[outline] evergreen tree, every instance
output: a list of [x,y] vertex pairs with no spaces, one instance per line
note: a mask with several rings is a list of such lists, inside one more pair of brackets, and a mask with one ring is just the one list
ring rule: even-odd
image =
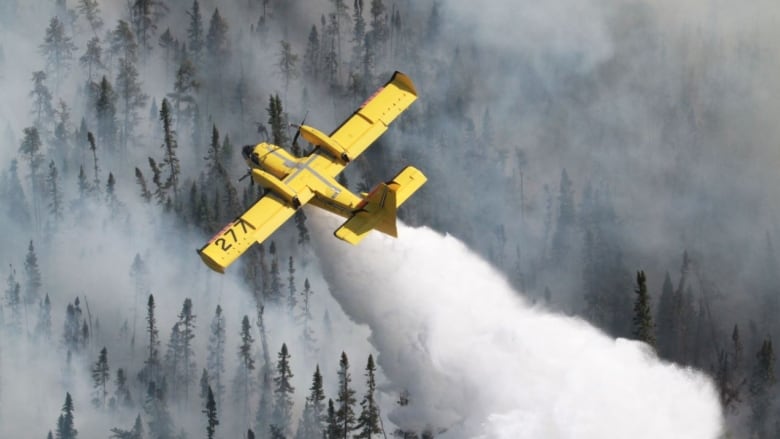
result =
[[179,320],[178,322],[181,336],[181,348],[183,364],[183,372],[182,376],[184,389],[184,395],[185,401],[188,401],[189,389],[189,385],[195,378],[195,369],[193,340],[195,336],[194,332],[196,316],[192,312],[192,300],[187,297],[184,301],[181,312],[178,316]]
[[177,128],[181,126],[181,124],[186,117],[191,117],[196,106],[195,98],[193,94],[197,91],[200,85],[197,79],[197,72],[196,65],[188,58],[184,58],[180,63],[176,73],[174,84],[174,91],[167,96],[173,100],[174,108],[176,112]]
[[285,94],[286,94],[290,81],[298,77],[298,69],[297,65],[298,61],[298,55],[293,52],[290,44],[288,41],[282,40],[280,43],[280,48],[277,60],[277,67],[284,80],[285,88]]
[[271,131],[272,137],[271,142],[276,145],[283,147],[286,147],[289,140],[287,135],[286,126],[287,128],[286,118],[282,106],[281,100],[277,94],[269,97],[269,105],[266,109],[269,117],[268,122],[271,127]]
[[301,316],[303,332],[302,333],[302,337],[306,354],[312,354],[316,348],[316,341],[312,327],[313,318],[310,305],[311,296],[313,292],[311,289],[309,281],[307,277],[304,282],[304,288],[301,294],[303,298],[301,302],[302,311]]
[[310,237],[308,229],[306,223],[307,218],[305,214],[303,209],[297,209],[294,215],[294,219],[298,233],[298,239],[297,243],[300,245],[305,245],[309,243]]
[[133,32],[129,23],[124,20],[119,20],[116,26],[109,36],[110,40],[110,46],[109,53],[112,59],[117,57],[126,59],[134,63],[138,61],[138,45]]
[[77,48],[70,37],[66,35],[64,25],[57,16],[51,18],[49,25],[46,30],[44,41],[39,47],[41,52],[46,60],[46,70],[54,73],[55,81],[55,91],[57,91],[65,73],[68,69],[71,61],[73,57],[73,53]]
[[134,425],[131,430],[124,430],[117,428],[112,428],[111,431],[112,435],[111,438],[122,439],[144,439],[144,431],[140,414],[138,414],[135,419]]
[[655,338],[655,326],[653,322],[649,295],[647,291],[645,272],[640,270],[637,274],[637,285],[635,292],[637,296],[634,304],[633,335],[636,339],[646,343],[655,348],[656,343]]
[[50,125],[54,118],[55,111],[52,102],[52,94],[46,84],[47,74],[43,71],[37,71],[32,73],[33,90],[28,94],[32,99],[32,113],[34,117],[34,127],[40,132],[46,132],[46,128]]
[[75,410],[72,398],[70,393],[66,393],[65,401],[62,407],[60,416],[57,423],[56,434],[56,439],[75,439],[79,436],[74,424],[74,412]]
[[8,328],[9,334],[19,337],[22,333],[22,306],[21,289],[20,284],[16,281],[14,268],[11,265],[9,275],[7,279],[7,285],[5,293],[5,304],[10,311],[10,315],[5,322]]
[[80,349],[80,335],[81,313],[80,309],[72,304],[68,304],[66,308],[66,314],[63,331],[63,344],[68,352],[77,353]]
[[312,25],[311,29],[308,36],[307,43],[302,62],[302,68],[305,82],[308,83],[313,81],[317,81],[321,67],[322,62],[321,57],[319,36],[316,25]]
[[120,134],[122,152],[126,151],[129,140],[133,137],[134,129],[137,124],[139,119],[138,110],[146,105],[148,96],[142,92],[141,84],[135,62],[127,58],[123,57],[119,59],[119,68],[116,79],[117,93],[121,107],[122,121],[122,127]]
[[340,365],[338,375],[338,396],[336,401],[338,405],[336,412],[337,425],[339,429],[338,433],[340,438],[347,439],[352,430],[355,428],[356,420],[354,410],[354,406],[356,402],[355,395],[355,391],[351,386],[351,377],[349,371],[349,363],[346,353],[342,352],[340,361]]
[[131,6],[131,20],[141,48],[146,52],[152,49],[149,41],[152,39],[157,29],[157,22],[164,16],[168,9],[166,5],[162,1],[152,0],[134,0]]
[[149,439],[168,439],[173,438],[173,434],[175,427],[167,405],[166,396],[163,388],[157,386],[153,380],[148,385],[144,409],[147,415],[149,434]]
[[[111,84],[105,76],[103,76],[99,85],[99,90],[95,106],[97,118],[97,136],[101,144],[110,149],[114,149],[117,131],[116,108],[116,95]],[[95,149],[94,140],[90,142],[94,153]]]
[[40,340],[45,340],[47,341],[51,339],[51,303],[48,294],[46,294],[43,300],[40,301],[38,317],[35,330],[36,337]]
[[776,382],[775,369],[775,357],[773,351],[771,339],[765,339],[759,351],[756,355],[756,360],[749,381],[749,391],[751,398],[750,404],[751,410],[751,427],[754,434],[761,438],[770,437],[767,435],[768,423],[770,416],[769,411],[771,407],[772,399],[772,388]]
[[297,291],[295,285],[295,270],[293,257],[289,255],[288,264],[288,295],[287,302],[288,314],[292,321],[295,317],[294,313],[297,305]]
[[304,407],[296,434],[296,439],[312,439],[322,437],[324,432],[324,424],[326,420],[326,414],[324,401],[325,397],[323,386],[322,376],[320,372],[319,365],[317,365],[312,378],[312,383],[309,389],[309,394],[306,398]]
[[251,334],[251,328],[248,316],[244,315],[241,324],[240,336],[241,340],[238,353],[239,363],[238,370],[234,382],[235,396],[242,409],[243,419],[246,419],[249,408],[249,401],[253,388],[251,377],[252,372],[255,368],[255,361],[252,354],[252,346],[254,339]]
[[28,247],[28,251],[26,256],[24,265],[25,271],[25,304],[29,305],[39,302],[40,290],[42,283],[40,270],[38,266],[37,256],[33,245],[33,241],[31,240]]
[[220,305],[217,305],[210,327],[210,333],[207,351],[207,369],[215,390],[217,405],[221,407],[225,391],[224,379],[225,367],[225,319]]
[[19,151],[27,161],[30,170],[30,174],[32,201],[34,219],[37,223],[40,218],[38,204],[38,196],[41,192],[41,183],[40,179],[42,175],[39,170],[43,161],[42,142],[37,128],[33,127],[24,128],[24,136]]
[[276,375],[274,378],[275,390],[274,388],[275,397],[273,417],[275,425],[283,437],[288,437],[290,432],[290,425],[292,418],[293,398],[294,388],[290,382],[293,377],[290,367],[290,356],[286,344],[283,344],[277,358]]
[[98,359],[92,367],[91,374],[93,381],[93,397],[92,402],[95,407],[100,408],[104,408],[106,404],[106,399],[108,394],[107,387],[110,377],[110,372],[107,355],[107,350],[105,346],[100,351]]
[[[106,68],[103,62],[102,55],[103,54],[101,45],[98,37],[92,37],[87,43],[86,49],[83,55],[79,59],[80,65],[87,70],[87,83],[93,83],[93,74]],[[89,0],[81,0],[84,1],[91,1]]]
[[268,290],[265,296],[269,303],[276,305],[280,305],[282,301],[282,288],[278,258],[274,241],[272,241],[269,248],[269,252],[271,256],[270,279]]
[[188,45],[192,58],[197,65],[202,61],[202,57],[204,45],[204,34],[203,21],[198,1],[194,0],[191,10],[187,10],[187,14],[190,18],[189,24],[187,29]]
[[328,403],[326,418],[326,428],[323,436],[327,439],[340,439],[346,436],[342,431],[341,425],[338,418],[333,400],[329,398]]
[[63,197],[62,192],[59,186],[57,167],[52,159],[49,164],[49,171],[46,182],[49,199],[49,205],[48,203],[49,212],[53,218],[53,223],[57,223],[63,219]]
[[217,405],[213,393],[212,389],[209,385],[208,390],[208,394],[205,409],[203,412],[207,417],[207,439],[213,439],[215,434],[216,428],[219,423],[217,415]]
[[566,169],[562,169],[559,194],[558,198],[559,206],[556,227],[552,240],[551,255],[555,265],[562,266],[571,250],[572,236],[575,224],[574,197],[574,192],[572,188],[572,182],[569,178]]
[[[168,81],[169,79],[170,64],[172,56],[178,45],[178,40],[174,38],[172,32],[171,34],[170,28],[166,28],[165,32],[161,34],[158,41],[158,45],[164,50],[165,74],[165,80]],[[157,111],[153,112],[156,116]]]
[[229,48],[228,31],[229,25],[220,14],[218,7],[212,15],[210,20],[209,27],[206,37],[205,43],[208,55],[209,63],[211,67],[212,71],[220,70],[225,64],[230,53]]
[[371,353],[368,358],[366,369],[366,392],[361,402],[361,412],[356,427],[359,431],[357,438],[362,438],[369,439],[382,433],[380,424],[379,409],[375,399],[376,385],[375,374],[376,368]]
[[78,0],[78,12],[82,14],[89,24],[94,35],[97,35],[103,25],[103,21],[100,15],[100,8],[97,0]]
[[176,134],[172,126],[172,117],[169,104],[167,99],[163,99],[160,112],[160,119],[163,125],[164,139],[163,147],[165,151],[165,157],[163,160],[163,165],[168,168],[169,175],[164,186],[173,188],[175,205],[178,197],[178,179],[180,172],[179,160],[176,155],[177,142],[176,139]]
[[153,382],[159,382],[160,372],[160,364],[159,353],[160,343],[155,314],[155,304],[153,295],[151,293],[148,298],[147,305],[146,329],[148,337],[148,342],[147,355],[145,360],[143,369],[139,373],[139,378],[143,384],[149,385]]
[[131,408],[133,405],[132,397],[129,385],[127,381],[127,376],[123,368],[118,368],[116,373],[115,382],[115,389],[113,399],[116,407]]

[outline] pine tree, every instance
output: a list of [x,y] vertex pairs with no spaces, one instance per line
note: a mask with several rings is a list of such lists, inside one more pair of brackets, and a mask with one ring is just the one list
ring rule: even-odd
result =
[[228,24],[220,14],[218,8],[216,8],[210,19],[209,28],[206,37],[205,43],[208,55],[209,63],[213,72],[214,71],[222,69],[226,62],[229,55]]
[[103,21],[100,15],[100,8],[97,0],[78,0],[78,12],[82,14],[89,24],[94,35],[96,35],[103,25]]
[[66,393],[65,401],[62,407],[60,415],[57,423],[56,434],[56,439],[77,439],[77,432],[74,425],[74,412],[75,410],[72,398],[70,393]]
[[33,127],[24,128],[24,136],[19,151],[27,161],[30,171],[30,175],[33,213],[36,223],[40,220],[38,197],[41,192],[41,183],[40,179],[41,175],[39,170],[43,162],[42,142],[37,128]]
[[195,372],[196,368],[194,360],[194,350],[192,341],[195,336],[194,332],[196,316],[192,312],[192,300],[187,297],[184,301],[181,312],[178,316],[179,320],[178,322],[181,336],[181,346],[183,365],[183,373],[182,377],[183,381],[185,401],[188,401],[189,389],[189,385],[195,378]]
[[122,121],[122,128],[120,132],[121,146],[123,152],[126,151],[129,140],[133,137],[134,128],[137,124],[139,119],[138,110],[146,105],[148,96],[142,92],[141,83],[139,79],[139,73],[133,60],[123,57],[119,59],[119,68],[115,82],[118,96],[121,107]]
[[196,64],[201,64],[204,45],[204,34],[203,21],[198,0],[193,1],[192,9],[187,11],[187,15],[191,18],[187,29],[188,45],[192,58]]
[[110,371],[109,367],[106,347],[103,347],[100,352],[98,359],[92,367],[91,374],[93,381],[93,395],[92,403],[97,408],[104,408],[106,405],[106,399],[108,394],[107,387],[110,377]]
[[362,438],[369,439],[382,433],[380,424],[379,409],[375,399],[376,385],[375,374],[376,368],[371,353],[368,358],[366,369],[366,392],[361,402],[361,412],[357,422],[356,429],[360,430],[356,438]]
[[207,351],[207,369],[215,390],[217,403],[220,407],[222,405],[225,389],[224,379],[225,367],[225,319],[220,305],[217,305],[210,327],[210,333]]
[[65,27],[58,17],[52,17],[46,30],[44,41],[39,47],[41,52],[46,60],[46,67],[48,71],[54,73],[55,81],[55,91],[57,91],[65,73],[68,69],[73,56],[73,52],[77,49],[71,38],[66,35],[65,31]]
[[124,20],[118,20],[117,24],[113,31],[110,34],[110,45],[109,54],[111,55],[112,59],[116,57],[123,58],[134,63],[138,61],[138,51],[139,47],[134,34],[129,23]]
[[24,269],[25,267],[25,304],[29,305],[39,302],[40,290],[42,284],[40,270],[38,266],[38,262],[32,240],[31,240],[28,247],[28,252],[25,258]]
[[295,317],[294,313],[297,305],[297,291],[295,285],[295,273],[294,260],[292,256],[289,256],[288,263],[288,293],[287,302],[288,314],[291,320],[294,320]]
[[155,304],[153,295],[151,293],[148,298],[147,305],[146,329],[148,337],[148,342],[147,355],[145,360],[143,369],[139,373],[139,378],[141,382],[147,385],[153,382],[159,382],[160,370],[159,347],[160,349],[159,332],[157,326],[155,314]]
[[130,388],[127,382],[127,376],[123,368],[118,368],[116,373],[115,382],[115,389],[113,399],[117,407],[130,408],[133,406],[133,402]]
[[19,337],[22,333],[22,308],[21,287],[15,277],[16,275],[13,266],[10,266],[10,272],[7,281],[7,285],[5,293],[5,303],[10,311],[10,315],[5,323],[8,328],[9,334]]
[[342,352],[340,361],[340,365],[338,375],[338,396],[336,401],[338,405],[336,412],[337,423],[339,427],[339,437],[346,439],[355,427],[356,419],[355,420],[354,406],[356,402],[355,395],[355,390],[351,388],[351,377],[349,371],[349,363],[346,353]]
[[216,428],[219,423],[217,415],[217,405],[213,393],[212,389],[209,385],[208,390],[207,400],[205,408],[203,412],[207,417],[207,439],[213,439],[215,434]]
[[149,42],[153,37],[157,29],[157,21],[164,16],[168,9],[162,1],[150,0],[134,0],[131,7],[131,20],[141,48],[146,52],[152,49]]
[[311,29],[308,36],[307,43],[302,62],[302,68],[305,82],[308,83],[313,81],[317,81],[321,67],[322,61],[319,37],[316,25],[312,25]]
[[[87,43],[85,52],[79,59],[80,65],[87,70],[87,83],[93,83],[93,74],[101,70],[105,70],[106,67],[103,62],[102,55],[103,54],[101,45],[98,37],[92,37]],[[91,0],[82,0],[86,2]]]
[[[196,104],[193,93],[197,91],[200,85],[197,79],[197,69],[195,64],[188,58],[184,58],[181,62],[177,70],[174,85],[174,91],[166,95],[173,100],[174,108],[176,112],[177,130],[185,118],[192,115]],[[185,108],[181,107],[186,104]]]
[[313,354],[316,348],[316,341],[312,327],[313,318],[310,305],[311,295],[315,293],[311,290],[309,279],[307,277],[304,282],[304,288],[301,294],[303,298],[301,302],[302,311],[301,315],[302,325],[302,337],[305,351],[308,355]]
[[142,422],[140,414],[138,414],[135,419],[135,421],[132,430],[124,430],[117,428],[112,428],[111,430],[112,434],[111,438],[122,439],[144,439],[144,431]]
[[286,94],[290,81],[298,77],[298,55],[292,51],[290,43],[284,40],[280,40],[280,48],[277,59],[277,67],[284,80],[285,88],[285,94]]
[[653,322],[649,295],[647,291],[645,272],[640,270],[637,274],[637,285],[635,292],[637,295],[634,305],[633,334],[636,339],[646,343],[654,348],[656,347],[655,332],[655,326]]
[[52,102],[52,93],[46,85],[47,74],[43,71],[37,71],[32,73],[33,90],[28,94],[32,99],[32,113],[34,117],[34,127],[40,132],[46,132],[46,127],[50,125],[54,118],[55,111]]
[[269,105],[266,109],[269,117],[268,122],[271,128],[272,137],[271,142],[276,145],[283,147],[286,147],[289,140],[287,135],[286,126],[287,128],[286,118],[282,106],[281,100],[278,95],[269,96]]
[[51,304],[48,293],[46,294],[43,300],[40,301],[39,308],[38,319],[36,325],[35,332],[37,339],[47,341],[51,339]]
[[309,243],[310,239],[309,232],[307,228],[306,223],[307,218],[303,209],[298,209],[294,215],[294,219],[298,232],[298,239],[297,243],[304,246]]
[[147,393],[144,408],[147,415],[149,434],[149,439],[167,439],[172,438],[175,427],[167,405],[165,392],[162,388],[157,386],[154,381],[150,381],[147,387]]
[[268,290],[264,295],[269,304],[280,305],[282,301],[282,286],[278,258],[274,241],[272,241],[269,248],[269,252],[271,256],[270,279]]
[[323,436],[327,439],[340,439],[346,436],[342,431],[341,425],[338,418],[333,400],[329,398],[328,403],[326,418],[326,428]]
[[283,437],[288,437],[290,432],[290,426],[292,418],[293,398],[294,388],[290,382],[293,377],[290,367],[290,356],[286,344],[283,344],[277,358],[276,375],[274,378],[275,389],[274,390],[275,395],[274,410],[273,414],[274,424],[279,430]]
[[309,389],[309,394],[306,399],[303,411],[296,434],[296,439],[312,439],[322,437],[324,432],[324,424],[326,420],[325,403],[324,405],[325,396],[323,386],[322,376],[320,372],[319,365],[317,365],[312,378],[312,383]]
[[175,136],[177,135],[173,129],[170,108],[168,100],[164,98],[162,102],[160,113],[160,119],[163,125],[164,139],[163,147],[165,151],[165,157],[162,164],[167,167],[169,174],[164,186],[173,188],[174,198],[174,204],[177,204],[178,192],[178,179],[180,172],[179,161],[176,155],[177,142]]
[[49,198],[49,205],[48,203],[49,212],[53,218],[54,225],[63,219],[63,196],[59,184],[57,167],[52,159],[49,164],[49,171],[46,182],[47,184],[47,190]]
[[775,357],[773,351],[771,338],[763,341],[761,348],[756,355],[756,360],[749,381],[749,392],[751,396],[751,427],[754,434],[761,438],[767,437],[767,431],[772,398],[772,388],[776,382],[775,369]]
[[238,370],[234,382],[235,395],[242,408],[243,419],[247,418],[249,407],[249,400],[253,389],[251,377],[252,372],[255,368],[255,361],[252,354],[252,347],[254,340],[251,334],[251,328],[248,316],[244,315],[241,324],[240,336],[241,340],[238,353],[239,363]]
[[[117,131],[116,120],[116,95],[111,84],[105,76],[103,76],[99,85],[99,90],[95,106],[97,118],[97,136],[101,144],[110,149],[115,148],[115,143]],[[94,140],[90,142],[94,155]]]

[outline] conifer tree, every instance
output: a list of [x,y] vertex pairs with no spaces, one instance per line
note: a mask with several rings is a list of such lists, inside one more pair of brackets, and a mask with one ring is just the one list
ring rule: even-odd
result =
[[77,187],[79,194],[79,200],[83,202],[87,197],[91,191],[90,183],[87,178],[82,164],[80,166],[77,183]]
[[212,71],[215,71],[222,68],[230,53],[229,50],[228,31],[229,25],[221,15],[218,8],[216,8],[210,19],[209,28],[206,36],[205,43]]
[[208,386],[207,401],[203,413],[206,414],[207,420],[207,439],[213,439],[215,434],[216,428],[219,424],[217,413],[217,405],[213,393],[211,386]]
[[282,106],[281,100],[278,95],[269,96],[269,105],[266,109],[269,117],[268,122],[271,128],[271,133],[272,137],[271,142],[276,145],[283,147],[287,147],[288,138],[286,128],[287,127],[286,118]]
[[173,105],[176,113],[177,129],[186,117],[191,117],[196,104],[194,94],[198,89],[200,85],[197,79],[197,69],[195,64],[188,58],[183,58],[176,72],[174,84],[174,91],[166,95],[173,100]]
[[284,80],[285,88],[285,94],[286,94],[290,81],[298,77],[298,55],[293,52],[290,43],[284,40],[280,40],[280,48],[277,60],[277,66],[281,75]]
[[309,394],[306,398],[304,407],[296,434],[296,439],[300,439],[319,438],[323,436],[326,418],[325,397],[323,386],[322,376],[320,372],[319,365],[317,365],[312,378],[312,383],[309,389]]
[[49,202],[48,206],[50,215],[53,217],[54,223],[56,223],[63,219],[63,207],[62,192],[59,185],[57,167],[52,159],[49,164],[49,171],[46,182],[47,184],[47,190],[49,198]]
[[112,398],[116,407],[131,408],[133,404],[132,396],[129,385],[127,381],[127,376],[123,368],[118,368],[116,373],[115,382],[115,388],[114,395]]
[[272,241],[269,248],[269,252],[271,256],[270,279],[268,290],[264,296],[269,303],[276,305],[280,305],[282,301],[282,288],[278,257],[275,242]]
[[376,385],[375,374],[376,368],[371,353],[368,358],[366,369],[366,392],[361,402],[361,412],[356,427],[359,431],[357,438],[361,438],[370,439],[382,433],[380,424],[379,409],[375,399]]
[[78,12],[82,14],[89,24],[94,35],[96,35],[103,25],[103,21],[100,15],[100,7],[97,0],[78,0],[77,5]]
[[210,327],[210,333],[207,351],[207,369],[215,390],[217,404],[221,407],[225,391],[224,377],[225,369],[225,319],[220,305],[217,305]]
[[133,62],[134,63],[138,61],[138,44],[130,25],[126,20],[118,20],[116,27],[110,32],[110,46],[109,53],[112,59],[116,57],[124,58]]
[[193,0],[192,8],[186,12],[190,19],[187,31],[188,47],[192,55],[193,61],[197,64],[201,64],[204,45],[204,26],[199,4],[197,0]]
[[756,355],[756,360],[749,381],[749,391],[751,398],[750,404],[751,410],[751,426],[752,432],[760,438],[768,437],[767,434],[768,424],[772,398],[772,388],[776,382],[775,369],[775,357],[773,350],[771,339],[767,338],[763,342],[759,351]]
[[8,218],[12,220],[18,225],[28,225],[30,221],[30,213],[26,198],[18,174],[18,161],[15,159],[11,159],[7,176],[4,180],[4,184],[0,186],[0,196],[4,200],[3,207]]
[[52,102],[52,93],[46,85],[47,74],[43,71],[37,71],[32,73],[33,90],[28,94],[32,99],[32,113],[34,117],[34,127],[40,132],[46,132],[46,128],[50,125],[54,118],[55,111]]
[[112,428],[111,431],[112,435],[111,438],[122,439],[144,439],[144,431],[142,422],[140,414],[138,414],[135,419],[134,425],[131,430],[124,430],[117,428]]
[[172,418],[168,409],[166,396],[163,388],[157,386],[155,382],[151,381],[148,385],[144,409],[147,415],[147,419],[149,431],[149,439],[168,439],[173,437],[173,433],[175,429]]
[[294,320],[295,316],[294,314],[297,304],[297,291],[295,285],[295,273],[294,260],[292,256],[289,256],[288,263],[288,293],[287,302],[288,314],[291,320]]
[[274,423],[283,437],[288,437],[290,432],[290,425],[292,418],[293,399],[294,388],[290,381],[293,377],[290,367],[290,356],[286,344],[283,344],[277,358],[276,375],[274,378],[275,392],[274,410],[273,415]]
[[115,81],[122,115],[122,128],[120,131],[121,147],[123,152],[125,152],[129,141],[132,137],[139,119],[138,110],[146,105],[148,96],[142,92],[141,83],[139,79],[139,74],[134,61],[128,58],[123,57],[119,59],[117,76]]
[[33,244],[33,241],[31,240],[28,247],[28,251],[26,256],[24,265],[25,271],[25,304],[29,305],[37,303],[39,301],[40,291],[42,284],[40,270],[38,266],[38,261]]
[[147,353],[143,368],[139,374],[139,378],[143,384],[148,385],[153,382],[159,382],[160,370],[159,347],[160,349],[159,332],[157,326],[155,314],[155,304],[153,295],[151,293],[148,298],[147,305],[146,330],[148,339]]
[[131,21],[140,46],[145,53],[152,49],[149,41],[152,39],[157,29],[157,22],[164,16],[168,9],[164,2],[156,0],[133,0],[131,7]]
[[313,354],[316,349],[316,339],[312,327],[313,317],[310,305],[311,295],[314,294],[311,288],[308,278],[306,278],[304,282],[304,288],[301,294],[303,298],[301,302],[302,337],[306,354]]
[[32,200],[33,214],[36,224],[40,220],[38,197],[41,192],[41,184],[40,177],[42,176],[39,170],[43,162],[42,142],[37,128],[33,127],[24,128],[24,136],[19,151],[27,162],[30,170],[30,175]]
[[5,293],[5,303],[10,311],[10,315],[5,322],[8,328],[9,333],[18,337],[22,334],[22,306],[21,289],[20,284],[16,281],[14,268],[10,265],[10,272],[7,281],[7,285]]
[[97,408],[104,408],[106,405],[106,400],[108,393],[107,387],[110,377],[110,372],[106,347],[103,347],[100,352],[98,359],[92,367],[91,374],[93,381],[93,396],[92,403]]
[[564,168],[561,173],[560,186],[558,199],[559,205],[556,227],[552,240],[551,255],[554,263],[561,267],[570,252],[572,235],[575,225],[574,196],[574,192],[572,188],[572,182],[569,178],[567,171]]
[[[93,82],[93,74],[106,68],[103,62],[102,49],[99,38],[97,37],[93,37],[88,42],[84,54],[79,59],[80,65],[87,70],[87,82],[88,84]],[[83,0],[87,2],[91,0]]]
[[320,72],[322,61],[319,36],[316,25],[312,25],[311,29],[308,36],[307,43],[302,62],[302,68],[305,82],[317,81],[319,72]]
[[326,418],[326,428],[324,433],[324,437],[328,439],[340,439],[345,437],[347,435],[342,430],[342,428],[338,418],[333,400],[329,398],[328,403]]
[[251,328],[248,316],[244,315],[241,324],[240,336],[241,342],[238,353],[239,362],[238,369],[234,382],[235,396],[242,409],[243,419],[246,419],[249,408],[249,401],[253,388],[251,376],[252,372],[255,368],[255,361],[252,354],[252,348],[254,340],[251,334]]
[[348,439],[350,433],[355,428],[356,418],[355,420],[354,406],[356,402],[355,395],[355,391],[351,386],[351,376],[349,370],[349,362],[346,353],[342,352],[339,365],[338,380],[338,396],[336,401],[338,405],[336,412],[336,417],[339,428],[339,438]]
[[[115,148],[115,142],[117,130],[116,122],[116,95],[111,84],[105,76],[103,76],[99,85],[99,89],[97,98],[95,105],[97,120],[97,136],[101,144],[109,149]],[[95,152],[94,139],[90,142],[93,152],[93,157]]]
[[165,157],[162,164],[168,169],[168,177],[164,186],[173,188],[174,198],[174,204],[177,204],[178,190],[178,179],[180,172],[179,161],[176,155],[177,142],[176,139],[176,134],[172,126],[172,117],[168,100],[164,98],[162,102],[160,113],[160,119],[163,125],[164,141],[162,146],[165,151]]
[[298,238],[297,243],[304,246],[309,243],[310,237],[308,229],[306,223],[307,218],[303,209],[298,209],[294,215],[294,219],[298,233]]
[[68,69],[71,61],[73,57],[73,53],[77,48],[70,37],[66,35],[64,24],[56,16],[51,18],[49,25],[46,30],[44,41],[39,47],[41,52],[46,60],[46,67],[48,71],[54,73],[55,81],[55,92],[57,91],[65,73]]
[[62,407],[60,415],[57,422],[56,435],[56,439],[75,439],[78,437],[78,433],[75,428],[74,419],[74,412],[75,410],[72,398],[69,392],[66,394],[65,401]]
[[633,334],[636,339],[642,341],[655,348],[656,343],[655,338],[655,326],[653,322],[649,295],[647,291],[645,272],[640,270],[637,274],[637,285],[635,292],[637,295],[634,305]]
[[45,340],[47,341],[51,339],[51,302],[48,294],[46,294],[43,300],[40,301],[38,317],[35,330],[36,337],[40,340]]

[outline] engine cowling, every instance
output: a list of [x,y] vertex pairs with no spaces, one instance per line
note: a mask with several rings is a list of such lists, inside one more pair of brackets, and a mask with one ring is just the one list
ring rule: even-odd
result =
[[348,155],[346,150],[339,142],[317,129],[306,125],[301,125],[299,129],[302,136],[305,140],[313,145],[318,146],[324,149],[335,158],[340,159],[344,164],[348,163],[351,159]]

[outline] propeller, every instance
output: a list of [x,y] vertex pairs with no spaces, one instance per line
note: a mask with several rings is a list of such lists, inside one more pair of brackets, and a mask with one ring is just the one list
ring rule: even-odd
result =
[[304,124],[306,119],[308,115],[308,110],[304,116],[300,124],[290,124],[290,126],[297,128],[297,129],[292,141],[292,150],[297,156],[301,156],[302,151],[300,147],[297,142],[300,135],[300,127]]

